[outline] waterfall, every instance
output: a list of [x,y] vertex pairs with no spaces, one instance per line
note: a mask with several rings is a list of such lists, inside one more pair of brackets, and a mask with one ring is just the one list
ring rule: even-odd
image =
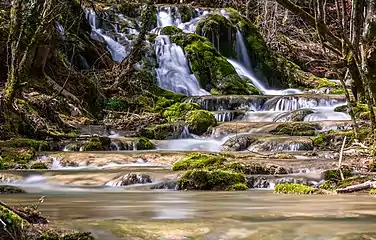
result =
[[162,7],[158,8],[157,17],[157,23],[158,27],[173,26],[177,26],[182,23],[182,22],[179,10],[177,7],[168,6],[170,7]]
[[182,132],[180,136],[181,140],[182,139],[190,138],[190,133],[188,128],[185,124]]
[[108,49],[114,61],[121,62],[129,55],[129,51],[127,51],[125,47],[104,33],[103,29],[98,28],[97,23],[98,23],[96,15],[93,9],[86,9],[87,18],[92,28],[91,38],[100,41],[105,41],[107,45],[107,49]]
[[194,96],[211,95],[206,91],[200,88],[199,83],[195,77],[191,72],[189,66],[188,61],[184,54],[183,49],[177,45],[171,42],[168,36],[164,35],[160,35],[155,39],[156,51],[157,59],[159,67],[157,70],[157,75],[158,85],[163,88],[171,90],[176,93],[180,93],[189,96]]
[[244,39],[242,33],[238,30],[237,29],[236,38],[236,51],[238,55],[238,59],[240,63],[241,63],[248,69],[252,69],[252,68],[249,55],[248,56],[247,48],[245,44]]

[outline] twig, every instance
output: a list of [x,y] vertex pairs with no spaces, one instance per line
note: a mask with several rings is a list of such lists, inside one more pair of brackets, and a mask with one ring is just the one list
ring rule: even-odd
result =
[[343,152],[347,137],[346,135],[343,140],[343,143],[342,144],[339,158],[338,169],[340,173],[342,181],[343,179],[344,181],[344,176],[342,171],[341,168],[342,160],[343,156]]

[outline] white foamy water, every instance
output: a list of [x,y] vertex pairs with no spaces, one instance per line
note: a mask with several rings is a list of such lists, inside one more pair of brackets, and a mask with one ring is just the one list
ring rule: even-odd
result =
[[189,96],[196,96],[209,95],[211,94],[200,87],[199,83],[195,77],[190,70],[188,61],[186,57],[182,48],[174,43],[171,42],[168,36],[164,35],[160,35],[155,39],[157,60],[159,65],[157,71],[158,85],[163,88],[171,90],[176,93],[180,93]]

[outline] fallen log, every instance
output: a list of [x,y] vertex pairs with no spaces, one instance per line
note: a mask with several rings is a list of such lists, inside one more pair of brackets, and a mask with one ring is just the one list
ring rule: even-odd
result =
[[374,181],[367,181],[367,182],[360,184],[354,185],[339,189],[336,190],[337,193],[349,193],[356,192],[364,190],[367,190],[371,188],[376,188],[376,182]]

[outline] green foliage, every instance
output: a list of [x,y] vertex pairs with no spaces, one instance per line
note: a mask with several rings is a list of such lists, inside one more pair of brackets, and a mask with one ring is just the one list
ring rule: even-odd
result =
[[190,153],[181,161],[175,162],[172,167],[172,170],[177,171],[186,170],[199,169],[208,168],[213,169],[217,169],[221,167],[226,160],[222,155],[213,154],[191,153]]
[[[0,154],[3,159],[4,163],[4,168],[8,168],[9,166],[13,166],[16,164],[25,164],[34,159],[36,153],[34,149],[35,148],[4,148],[1,150],[1,154]],[[15,164],[10,164],[10,163],[14,163]]]
[[155,145],[148,139],[144,137],[140,137],[136,139],[136,146],[137,150],[146,150],[155,149]]
[[247,191],[248,189],[247,185],[244,183],[239,183],[235,184],[226,189],[226,191]]
[[276,193],[291,194],[313,194],[315,191],[315,189],[311,187],[305,185],[299,184],[289,183],[285,183],[287,184],[280,184],[276,185],[274,192]]
[[371,189],[369,192],[369,194],[374,195],[376,195],[376,189]]
[[327,180],[323,182],[319,187],[320,189],[329,190],[331,191],[336,189],[337,187],[337,183],[333,181],[329,180]]
[[128,107],[128,102],[125,100],[116,97],[112,97],[114,98],[108,99],[105,103],[105,107],[103,107],[107,110],[118,111],[126,111]]
[[[5,238],[5,240],[10,240],[14,239],[21,240],[27,240],[27,238],[24,232],[24,228],[28,226],[28,225],[29,224],[16,214],[8,209],[2,206],[0,206],[0,219],[6,224],[5,229],[2,226],[0,229],[0,236]],[[10,236],[8,235],[11,234],[12,236],[13,237]],[[9,236],[9,237],[8,238],[5,236]]]
[[169,122],[175,122],[179,120],[184,120],[188,112],[194,110],[199,110],[200,108],[200,106],[198,104],[194,103],[188,103],[182,102],[184,103],[176,103],[166,109],[162,114]]
[[4,159],[0,156],[0,170],[3,170],[4,169],[4,165],[5,163]]
[[[326,170],[323,174],[324,179],[327,180],[337,183],[341,181],[341,178],[340,171],[336,169],[334,170]],[[341,168],[342,172],[345,179],[351,177],[353,175],[351,170],[347,168]]]
[[295,123],[291,122],[287,122],[279,125],[273,130],[272,129],[271,133],[279,135],[301,136],[314,136],[316,131],[316,130],[320,130],[321,128],[319,124],[304,122],[297,122]]
[[1,142],[0,143],[0,147],[13,148],[32,148],[36,150],[42,149],[40,150],[45,151],[51,150],[50,149],[48,143],[45,141],[41,141],[32,139],[22,138],[18,138],[9,140]]
[[209,127],[213,127],[218,124],[213,114],[208,111],[204,110],[193,110],[195,111],[190,111],[186,116],[186,123],[188,128],[190,132],[197,135],[201,135],[205,133],[208,129]]
[[188,170],[183,176],[179,182],[179,188],[183,190],[228,190],[226,189],[237,190],[239,190],[235,188],[231,189],[231,187],[237,184],[246,184],[246,180],[244,175],[240,173],[236,173],[231,171],[217,170],[212,171],[206,170]]
[[167,26],[163,28],[162,27],[160,34],[165,35],[171,36],[172,35],[177,34],[182,32],[183,31],[179,28],[175,26]]

